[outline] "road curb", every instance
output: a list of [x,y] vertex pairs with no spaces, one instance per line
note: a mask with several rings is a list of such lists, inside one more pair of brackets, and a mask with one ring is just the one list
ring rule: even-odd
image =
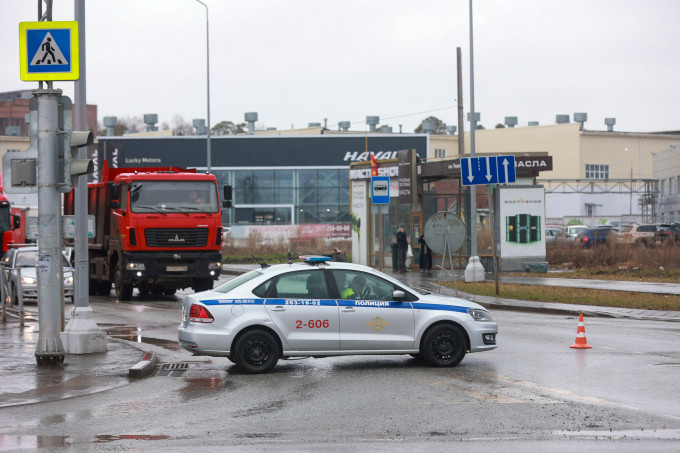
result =
[[129,377],[134,378],[142,378],[147,376],[153,372],[157,364],[158,360],[156,353],[148,351],[144,355],[142,360],[129,369]]

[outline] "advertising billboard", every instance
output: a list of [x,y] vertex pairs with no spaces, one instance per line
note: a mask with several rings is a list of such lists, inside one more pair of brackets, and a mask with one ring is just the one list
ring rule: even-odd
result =
[[541,186],[504,186],[498,188],[498,216],[500,239],[500,258],[518,258],[545,259],[546,252],[544,235],[545,207],[545,189]]

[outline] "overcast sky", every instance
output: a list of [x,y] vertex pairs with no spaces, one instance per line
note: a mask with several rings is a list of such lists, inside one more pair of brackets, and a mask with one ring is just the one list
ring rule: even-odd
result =
[[[351,121],[353,130],[364,131],[366,115],[380,116],[380,122],[411,133],[426,116],[434,115],[450,125],[457,125],[456,47],[462,48],[464,112],[470,111],[470,53],[468,0],[203,0],[209,6],[211,125],[224,120],[243,122],[245,112],[259,112],[259,127],[296,128],[327,119],[329,128],[336,129],[338,121]],[[556,114],[588,113],[587,129],[605,130],[604,117],[616,117],[615,130],[641,132],[680,129],[680,0],[474,0],[474,39],[475,107],[486,129],[504,122],[505,116],[517,116],[521,127],[537,120],[541,125],[554,124]],[[160,122],[172,123],[177,114],[188,120],[206,117],[206,9],[195,0],[86,0],[86,68],[87,102],[98,106],[99,122],[105,116],[125,117],[157,112]],[[20,81],[18,34],[19,21],[37,21],[37,0],[0,0],[0,92],[37,88],[38,83]],[[53,20],[74,20],[73,0],[54,0]],[[73,82],[55,82],[54,86],[73,98]]]

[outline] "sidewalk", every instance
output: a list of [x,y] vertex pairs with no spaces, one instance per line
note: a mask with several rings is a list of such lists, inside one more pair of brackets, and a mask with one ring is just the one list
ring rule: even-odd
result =
[[145,353],[125,342],[107,337],[107,352],[79,355],[67,354],[63,365],[47,366],[38,366],[35,357],[36,346],[39,338],[38,323],[35,318],[26,319],[24,328],[20,327],[17,317],[8,316],[8,322],[0,324],[0,349],[2,356],[2,366],[0,370],[0,407],[49,401],[95,393],[129,384],[132,380],[128,375],[128,370],[140,360]]

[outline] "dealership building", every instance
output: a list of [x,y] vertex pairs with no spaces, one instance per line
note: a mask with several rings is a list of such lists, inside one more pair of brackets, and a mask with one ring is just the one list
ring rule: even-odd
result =
[[[247,238],[254,226],[263,234],[290,238],[315,235],[349,238],[351,229],[349,165],[353,162],[367,161],[371,151],[379,161],[395,159],[399,150],[413,149],[422,160],[428,155],[429,136],[425,134],[342,134],[344,135],[220,136],[211,138],[211,160],[210,171],[217,177],[220,187],[232,186],[232,207],[223,211],[223,224],[231,227],[233,238]],[[207,170],[206,137],[165,137],[98,137],[99,145],[93,156],[95,163],[94,179],[98,179],[98,170],[106,158],[112,167],[153,167],[174,166]]]

